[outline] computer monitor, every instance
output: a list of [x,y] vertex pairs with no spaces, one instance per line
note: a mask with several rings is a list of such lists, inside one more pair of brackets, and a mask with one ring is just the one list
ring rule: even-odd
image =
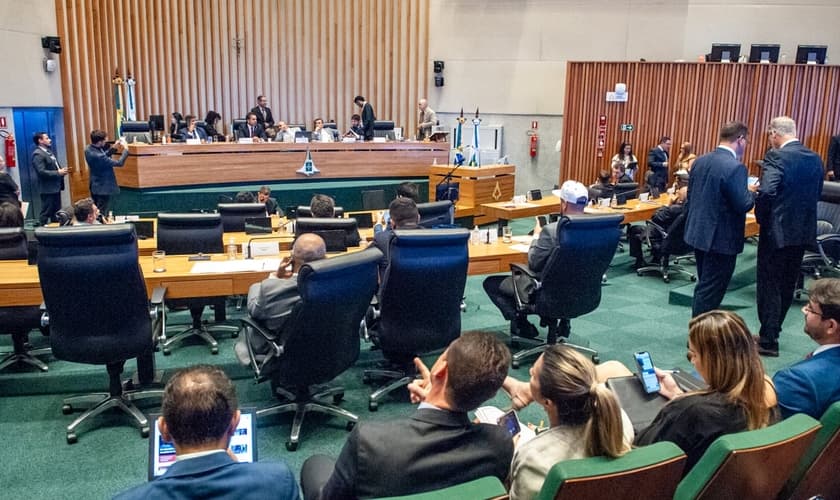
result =
[[[295,226],[295,237],[305,233],[312,233],[317,234],[323,238],[327,246],[326,249],[328,252],[345,251],[347,247],[346,241],[353,239],[358,232],[358,224],[355,218],[297,218]],[[336,235],[343,231],[344,238],[338,238]]]
[[740,44],[715,43],[712,46],[710,54],[707,55],[707,62],[737,62],[740,56]]
[[753,63],[778,63],[780,48],[780,44],[752,44],[750,50],[748,62]]
[[156,132],[163,131],[165,126],[164,115],[157,114],[159,115],[149,115],[149,123],[151,130]]
[[795,60],[795,64],[818,64],[823,65],[825,62],[827,51],[827,46],[823,45],[798,45]]

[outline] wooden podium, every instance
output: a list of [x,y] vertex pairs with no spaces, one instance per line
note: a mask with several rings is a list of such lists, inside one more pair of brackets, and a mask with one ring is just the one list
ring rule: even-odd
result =
[[[493,222],[498,219],[484,215],[482,204],[503,201],[511,200],[514,194],[515,176],[515,165],[498,165],[494,164],[480,167],[461,166],[452,173],[452,182],[459,183],[460,192],[458,201],[456,205],[455,217],[473,216],[476,224],[485,224]],[[429,180],[429,192],[430,202],[435,200],[435,188],[454,167],[453,165],[434,165],[430,167]]]

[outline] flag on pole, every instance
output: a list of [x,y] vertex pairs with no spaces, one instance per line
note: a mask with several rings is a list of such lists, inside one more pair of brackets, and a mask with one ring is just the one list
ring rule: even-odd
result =
[[122,92],[124,80],[120,76],[118,71],[115,71],[115,76],[112,80],[113,88],[115,112],[115,137],[121,137],[121,127],[124,115],[123,110],[123,103]]
[[125,117],[127,120],[134,121],[136,120],[136,109],[135,90],[136,82],[129,72],[125,82]]
[[479,111],[477,107],[475,117],[472,121],[474,127],[472,144],[470,158],[468,165],[471,166],[480,166],[481,164],[480,160],[479,139],[479,127],[481,120],[479,117]]

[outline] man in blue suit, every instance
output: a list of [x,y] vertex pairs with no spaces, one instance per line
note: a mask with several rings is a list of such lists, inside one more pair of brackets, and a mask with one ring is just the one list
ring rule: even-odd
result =
[[209,498],[218,499],[259,499],[270,498],[299,500],[299,490],[293,475],[288,467],[281,463],[239,463],[228,453],[229,442],[239,423],[240,415],[235,389],[231,381],[219,367],[206,365],[198,365],[178,372],[166,385],[162,405],[163,416],[157,422],[163,439],[173,442],[178,457],[162,476],[114,497],[126,500],[154,498],[187,499]]
[[[107,132],[99,130],[93,130],[90,135],[91,143],[85,148],[85,159],[89,169],[90,179],[89,187],[92,199],[101,212],[108,214],[110,198],[120,192],[113,168],[123,166],[130,152],[121,143],[117,143],[111,148],[106,147]],[[121,153],[119,160],[115,160],[110,157],[116,153]]]
[[713,151],[699,157],[692,168],[689,179],[686,209],[685,242],[695,249],[698,275],[698,281],[694,291],[692,314],[696,316],[719,307],[734,271],[737,255],[743,251],[745,222],[746,213],[753,207],[754,199],[747,187],[747,168],[739,160],[743,153],[747,142],[747,126],[741,122],[733,121],[722,125],[719,146]]
[[805,248],[815,242],[817,227],[817,205],[822,189],[824,172],[821,158],[798,141],[795,121],[785,116],[773,118],[768,128],[769,142],[773,148],[765,155],[760,186],[750,186],[751,190],[757,191],[755,206],[756,219],[760,226],[760,235],[758,247],[756,292],[758,315],[761,324],[759,346],[760,355],[778,357],[778,339],[786,313],[791,306]]
[[814,282],[809,295],[809,303],[801,309],[805,316],[804,332],[820,346],[803,360],[777,372],[773,378],[782,417],[786,418],[796,413],[805,413],[818,420],[830,405],[840,400],[840,377],[836,376],[840,368],[840,280],[832,278],[824,278]]
[[197,127],[197,118],[193,115],[187,115],[185,119],[187,126],[181,129],[179,133],[185,142],[188,139],[198,139],[205,143],[207,139],[207,134],[203,127]]
[[672,143],[671,137],[663,136],[657,146],[650,150],[648,157],[648,167],[651,172],[651,177],[648,183],[651,186],[658,188],[660,192],[664,192],[668,183],[669,163],[669,153]]

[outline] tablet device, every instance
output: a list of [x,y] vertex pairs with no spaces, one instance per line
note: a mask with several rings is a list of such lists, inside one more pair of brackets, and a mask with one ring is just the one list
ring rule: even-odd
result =
[[[254,462],[258,461],[256,429],[256,409],[240,409],[241,415],[239,424],[230,442],[229,446],[239,462]],[[163,440],[156,421],[161,414],[149,414],[151,431],[149,441],[148,480],[152,480],[164,474],[168,468],[176,461],[176,454],[173,444]]]
[[269,234],[272,232],[271,219],[270,217],[247,217],[243,220],[245,224],[244,228],[246,234]]

